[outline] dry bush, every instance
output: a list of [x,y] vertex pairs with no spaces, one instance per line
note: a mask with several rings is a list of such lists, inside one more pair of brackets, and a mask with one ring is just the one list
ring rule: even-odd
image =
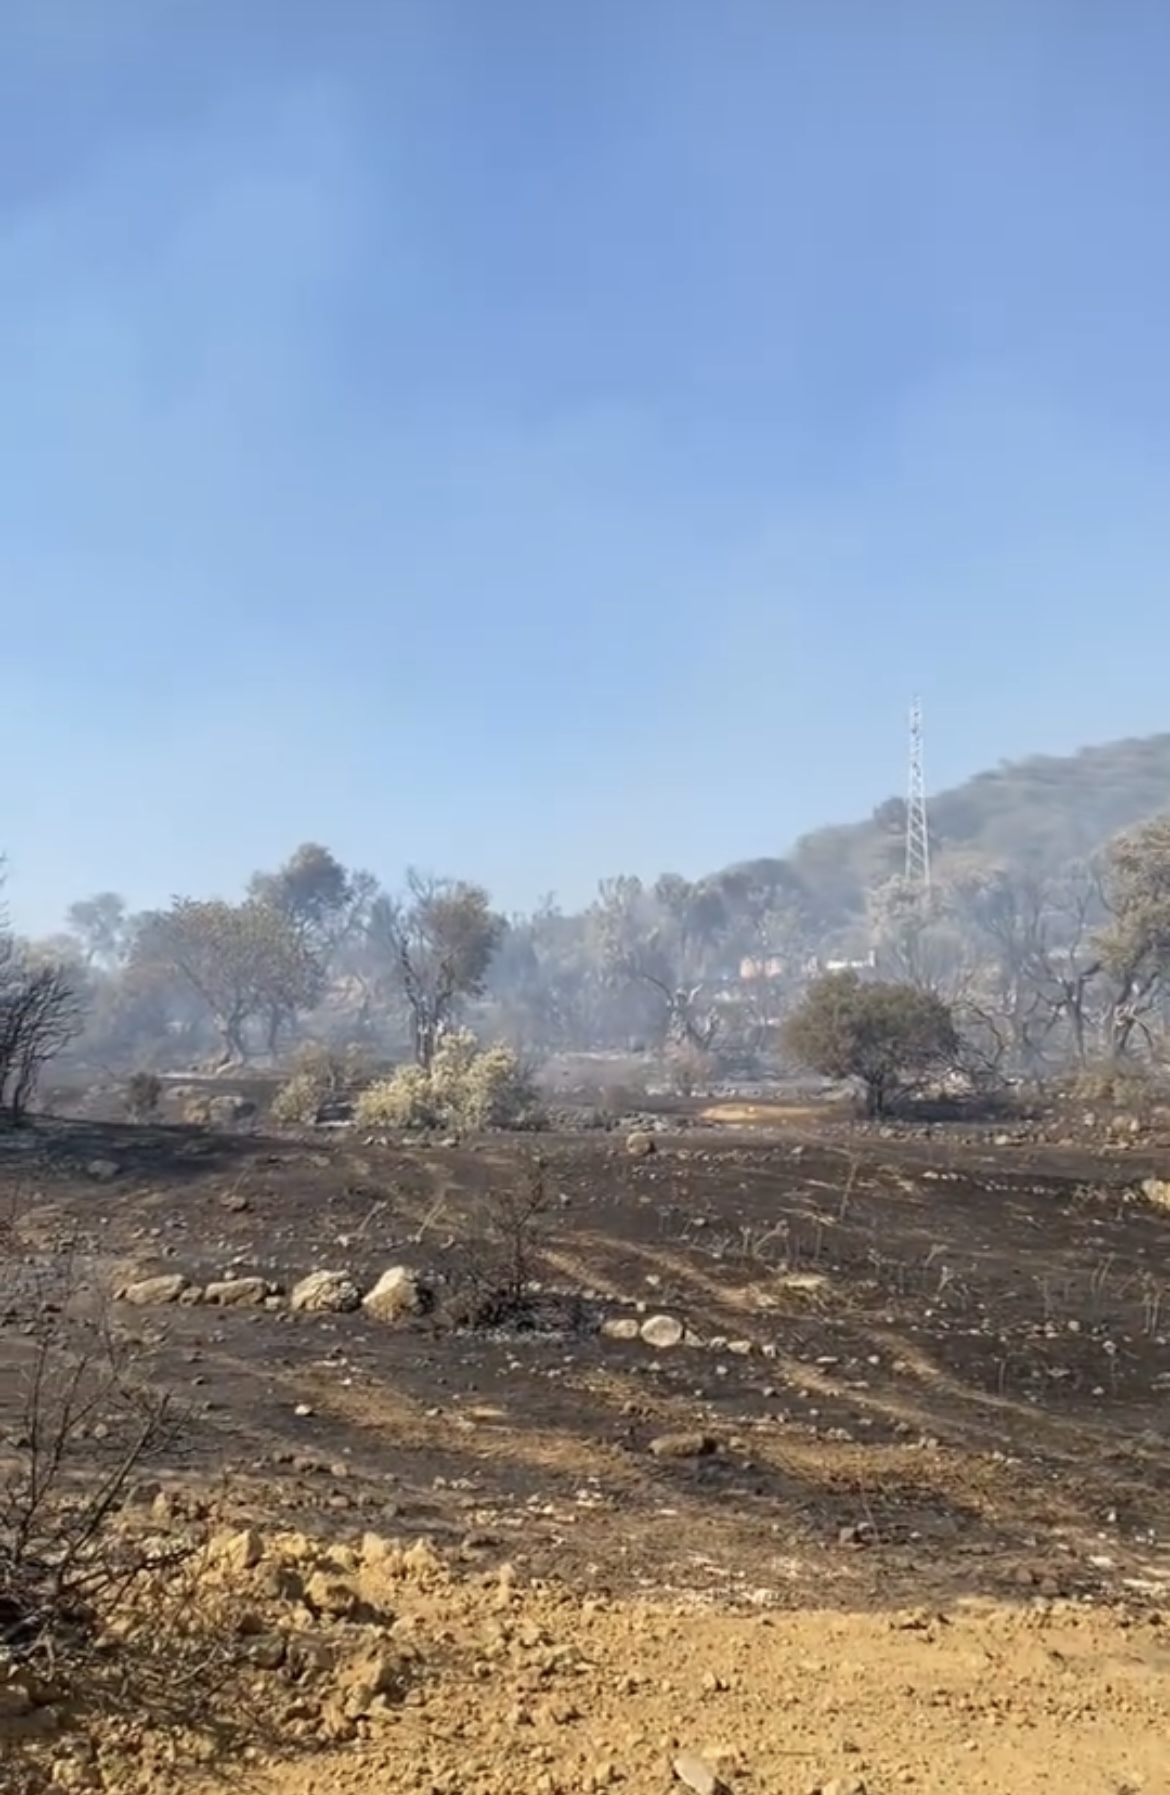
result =
[[[162,1531],[145,1512],[135,1525],[128,1505],[136,1486],[163,1454],[172,1454],[186,1432],[186,1417],[150,1382],[104,1321],[69,1321],[80,1287],[67,1254],[56,1261],[49,1275],[29,1276],[17,1225],[10,1217],[0,1232],[0,1308],[15,1326],[0,1437],[0,1667],[7,1665],[8,1684],[58,1727],[72,1726],[83,1741],[89,1728],[122,1724],[190,1739],[196,1733],[242,1739],[256,1724],[237,1701],[224,1716],[217,1698],[239,1662],[234,1632],[201,1596],[206,1570],[203,1534]],[[44,1727],[32,1727],[7,1750],[3,1788],[41,1788],[60,1759],[60,1746],[48,1743]]]
[[687,1041],[672,1047],[666,1057],[666,1068],[672,1092],[681,1097],[690,1098],[709,1089],[717,1076],[718,1062],[716,1056]]
[[360,1093],[355,1103],[354,1118],[359,1127],[401,1129],[439,1127],[441,1118],[434,1103],[430,1076],[422,1067],[406,1064],[387,1078],[376,1081]]
[[161,1079],[155,1072],[139,1069],[128,1081],[125,1096],[127,1113],[134,1122],[142,1123],[156,1116],[161,1103],[163,1088]]
[[55,964],[41,965],[26,963],[10,936],[0,934],[0,1114],[12,1122],[21,1122],[32,1104],[43,1069],[82,1032],[84,1009],[66,968]]
[[1147,1063],[1135,1062],[1120,1062],[1104,1059],[1087,1064],[1079,1070],[1069,1089],[1070,1095],[1077,1101],[1089,1104],[1104,1104],[1130,1113],[1141,1114],[1160,1103],[1165,1103],[1170,1095],[1170,1083],[1160,1069]]
[[532,1322],[532,1293],[537,1253],[551,1212],[542,1161],[536,1158],[514,1184],[491,1187],[477,1199],[458,1242],[459,1252],[452,1275],[449,1304],[452,1319],[465,1326],[488,1327]]
[[439,1045],[429,1069],[413,1065],[399,1068],[390,1078],[375,1082],[360,1094],[355,1105],[355,1119],[361,1127],[404,1129],[443,1128],[467,1131],[537,1127],[541,1121],[541,1109],[532,1077],[514,1050],[503,1043],[483,1049],[467,1030],[448,1034]]
[[352,1046],[340,1052],[313,1043],[302,1049],[294,1061],[290,1077],[274,1095],[270,1108],[273,1119],[284,1124],[314,1124],[330,1105],[351,1103],[369,1078],[367,1061],[361,1050]]

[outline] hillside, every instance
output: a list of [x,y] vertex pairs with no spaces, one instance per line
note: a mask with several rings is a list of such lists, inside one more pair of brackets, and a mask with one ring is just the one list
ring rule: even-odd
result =
[[[1047,870],[1094,851],[1117,831],[1170,808],[1170,732],[1095,746],[1064,757],[1038,755],[985,772],[930,799],[930,823],[936,853],[941,857],[958,850]],[[904,809],[901,799],[889,799],[864,823],[820,829],[800,839],[790,861],[806,885],[830,911],[847,914],[858,911],[865,888],[901,867]]]

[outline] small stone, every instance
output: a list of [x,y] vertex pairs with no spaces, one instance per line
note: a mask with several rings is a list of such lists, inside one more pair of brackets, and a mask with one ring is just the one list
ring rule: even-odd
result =
[[675,1777],[696,1795],[728,1795],[727,1787],[707,1762],[702,1758],[689,1752],[683,1752],[673,1759],[673,1769]]
[[85,1169],[88,1176],[100,1182],[108,1182],[117,1177],[120,1171],[120,1165],[115,1161],[108,1158],[96,1158],[88,1162]]
[[400,1693],[405,1679],[405,1666],[401,1656],[390,1651],[374,1649],[351,1660],[341,1668],[338,1680],[346,1699],[346,1710],[351,1717],[367,1712],[376,1698]]
[[683,1324],[675,1318],[667,1315],[657,1315],[648,1318],[639,1329],[642,1341],[658,1349],[670,1348],[682,1343],[685,1331]]
[[649,1451],[655,1457],[661,1459],[679,1459],[709,1457],[717,1451],[717,1441],[709,1434],[680,1432],[659,1436],[650,1442]]
[[416,1274],[403,1265],[388,1268],[362,1301],[362,1309],[374,1318],[386,1322],[395,1322],[407,1316],[427,1313],[434,1305],[434,1294],[418,1278]]
[[245,1276],[217,1281],[207,1285],[203,1292],[203,1301],[216,1306],[262,1306],[271,1293],[267,1280],[258,1276]]
[[611,1317],[602,1322],[601,1331],[603,1337],[613,1340],[637,1340],[640,1332],[640,1324],[635,1317]]
[[280,1669],[284,1663],[287,1653],[287,1641],[284,1635],[279,1633],[272,1633],[255,1638],[249,1643],[246,1654],[249,1662],[258,1670],[272,1672]]
[[360,1598],[352,1586],[343,1580],[320,1571],[314,1573],[305,1584],[304,1599],[307,1606],[316,1613],[343,1619],[352,1614],[360,1605]]
[[656,1150],[656,1143],[652,1134],[643,1130],[635,1130],[626,1137],[626,1153],[633,1158],[643,1158],[654,1154]]
[[190,1288],[189,1282],[185,1276],[179,1273],[160,1275],[133,1281],[116,1293],[116,1299],[138,1306],[148,1306],[165,1305],[177,1302]]
[[230,1571],[237,1573],[249,1571],[259,1564],[264,1554],[263,1540],[255,1529],[247,1528],[222,1536],[212,1542],[211,1554],[214,1561]]
[[293,1311],[311,1313],[352,1313],[361,1307],[361,1294],[348,1273],[336,1271],[319,1270],[309,1274],[295,1285],[290,1295],[290,1306]]

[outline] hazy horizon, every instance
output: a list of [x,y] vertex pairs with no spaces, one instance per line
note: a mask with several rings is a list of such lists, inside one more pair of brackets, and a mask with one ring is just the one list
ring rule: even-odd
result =
[[922,694],[932,790],[1001,762],[1165,730],[1170,521],[1163,495],[1170,369],[1163,319],[1170,17],[1140,1],[1113,15],[1039,1],[937,8],[649,0],[554,9],[530,0],[339,0],[328,18],[302,0],[232,9],[222,0],[26,0],[0,22],[0,381],[4,391],[0,571],[7,600],[0,735],[8,778],[0,838],[17,925],[48,932],[75,898],[114,887],[137,908],[179,892],[230,895],[308,838],[393,882],[406,863],[482,880],[507,910],[552,891],[576,907],[606,873],[703,872],[784,849],[810,828],[858,820],[905,784],[907,703]]

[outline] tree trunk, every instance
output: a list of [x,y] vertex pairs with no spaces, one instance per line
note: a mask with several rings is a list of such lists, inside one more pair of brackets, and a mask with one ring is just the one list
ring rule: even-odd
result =
[[243,1033],[244,1019],[234,1015],[219,1019],[218,1025],[224,1055],[216,1068],[221,1071],[247,1063],[249,1056]]
[[438,1039],[438,1031],[435,1022],[422,1011],[415,1009],[412,1013],[413,1043],[416,1062],[425,1071],[429,1072],[434,1060]]

